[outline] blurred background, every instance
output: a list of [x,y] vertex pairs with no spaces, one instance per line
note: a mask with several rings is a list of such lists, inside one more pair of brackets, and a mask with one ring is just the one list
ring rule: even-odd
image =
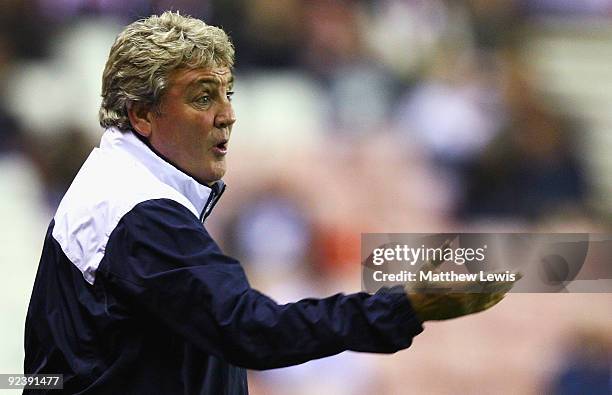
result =
[[[0,0],[0,294],[0,373],[22,372],[24,320],[45,230],[70,182],[102,133],[97,120],[102,69],[113,40],[123,26],[141,17],[173,8],[226,29],[237,48],[235,109],[238,117],[230,144],[228,190],[206,225],[228,254],[241,258],[254,286],[281,302],[360,290],[360,234],[366,232],[542,231],[551,232],[611,232],[612,222],[612,0],[282,0]],[[286,369],[249,373],[252,394],[612,394],[612,294],[513,294],[492,311],[468,319],[429,324],[410,349],[391,356],[348,353]]]

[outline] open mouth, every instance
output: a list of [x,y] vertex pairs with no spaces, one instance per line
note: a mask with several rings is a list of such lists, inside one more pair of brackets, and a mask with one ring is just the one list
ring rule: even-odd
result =
[[222,140],[215,146],[215,148],[216,150],[221,153],[226,153],[227,151],[228,140],[226,139]]

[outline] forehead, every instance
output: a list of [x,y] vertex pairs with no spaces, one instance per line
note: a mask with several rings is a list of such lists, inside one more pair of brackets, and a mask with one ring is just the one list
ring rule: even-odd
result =
[[203,85],[222,86],[227,86],[233,84],[233,75],[230,68],[226,67],[214,67],[210,68],[184,69],[175,70],[170,76],[170,90],[182,90],[196,88]]

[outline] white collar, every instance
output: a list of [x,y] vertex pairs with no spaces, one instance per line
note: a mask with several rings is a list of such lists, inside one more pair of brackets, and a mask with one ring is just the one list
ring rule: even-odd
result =
[[207,216],[225,187],[223,181],[218,181],[211,187],[200,183],[189,175],[168,162],[153,151],[131,131],[123,132],[115,128],[107,128],[103,135],[100,144],[100,149],[105,150],[118,150],[123,152],[140,163],[146,168],[158,179],[163,183],[173,188],[188,199],[201,214],[201,220]]

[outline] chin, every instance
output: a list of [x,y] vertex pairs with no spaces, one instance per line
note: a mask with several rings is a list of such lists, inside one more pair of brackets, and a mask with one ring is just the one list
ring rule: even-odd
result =
[[222,179],[226,172],[226,167],[224,163],[222,164],[214,164],[211,169],[207,172],[206,173],[202,179],[204,181],[208,184],[215,182],[221,179]]

